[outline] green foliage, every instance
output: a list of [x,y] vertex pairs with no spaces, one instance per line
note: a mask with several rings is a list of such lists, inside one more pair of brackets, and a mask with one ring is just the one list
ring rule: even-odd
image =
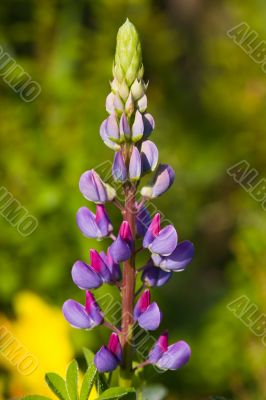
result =
[[73,360],[69,365],[67,369],[66,378],[66,385],[68,394],[70,399],[73,400],[77,400],[78,398],[78,365],[76,360]]
[[69,396],[67,389],[65,380],[59,375],[51,372],[46,374],[45,379],[49,387],[56,396],[61,400],[72,400]]
[[129,389],[118,387],[113,387],[109,389],[108,389],[101,394],[98,398],[97,400],[119,399],[122,398],[126,400],[135,400],[136,398],[136,391],[132,388],[127,388]]

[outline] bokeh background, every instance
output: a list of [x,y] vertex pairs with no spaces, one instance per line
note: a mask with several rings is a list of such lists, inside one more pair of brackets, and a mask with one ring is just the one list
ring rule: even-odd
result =
[[[99,125],[106,115],[104,104],[108,92],[117,29],[128,16],[137,27],[142,41],[146,80],[150,82],[148,92],[149,110],[157,119],[153,139],[159,148],[161,161],[168,161],[176,171],[176,182],[167,195],[156,201],[156,205],[175,225],[182,239],[191,239],[196,245],[196,258],[185,272],[176,274],[169,285],[154,292],[164,311],[163,328],[169,327],[171,341],[183,338],[191,343],[193,355],[188,366],[176,372],[149,376],[149,384],[161,382],[168,390],[168,399],[204,400],[216,395],[227,399],[262,400],[266,398],[266,348],[257,336],[228,310],[227,304],[242,295],[248,296],[262,315],[266,310],[266,271],[265,267],[266,227],[266,212],[250,195],[227,174],[226,169],[244,159],[259,172],[259,179],[266,177],[265,154],[266,149],[265,126],[266,75],[256,63],[226,35],[227,30],[244,21],[266,41],[266,3],[258,0],[96,0],[2,0],[0,4],[0,44],[42,87],[42,94],[33,103],[26,103],[0,78],[0,184],[8,189],[38,220],[38,229],[27,237],[23,237],[0,215],[1,252],[0,257],[0,323],[8,328],[38,359],[39,367],[31,376],[25,377],[0,353],[0,391],[3,399],[15,398],[30,393],[48,394],[43,377],[48,370],[64,373],[67,362],[75,355],[82,365],[82,345],[97,350],[107,333],[100,328],[91,333],[76,331],[68,327],[61,315],[60,307],[65,299],[71,297],[82,301],[82,294],[71,281],[70,268],[77,258],[87,258],[91,243],[82,237],[76,226],[75,215],[77,208],[86,204],[78,190],[78,180],[81,173],[111,158],[113,153],[99,140]],[[113,212],[113,220],[119,221],[119,215]]]

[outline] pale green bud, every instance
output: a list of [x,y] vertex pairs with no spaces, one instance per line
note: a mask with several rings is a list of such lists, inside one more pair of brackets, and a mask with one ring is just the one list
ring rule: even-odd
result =
[[131,92],[133,97],[135,101],[139,100],[145,93],[145,86],[143,82],[141,80],[135,79],[131,87]]
[[136,78],[143,76],[143,72],[141,51],[141,47],[138,34],[134,25],[127,19],[126,21],[120,28],[117,35],[117,42],[115,58],[115,64],[113,70],[114,77],[121,83],[125,79],[128,86],[130,87]]
[[127,85],[125,81],[123,81],[121,85],[120,83],[119,89],[119,93],[120,97],[124,100],[124,102],[126,101],[129,95],[129,90]]
[[135,108],[134,106],[134,102],[131,92],[128,97],[127,101],[125,105],[125,111],[127,116],[130,117],[133,113]]

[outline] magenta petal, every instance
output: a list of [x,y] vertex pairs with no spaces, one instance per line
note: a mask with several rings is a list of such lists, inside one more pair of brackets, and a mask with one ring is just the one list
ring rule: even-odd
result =
[[81,289],[85,290],[90,289],[97,288],[103,284],[102,280],[98,273],[93,270],[90,266],[81,261],[78,261],[73,265],[72,270],[72,278],[75,284]]
[[119,337],[116,333],[112,333],[110,337],[109,342],[107,347],[117,358],[120,362],[122,359],[122,348],[120,342]]
[[94,295],[89,291],[87,289],[86,294],[86,299],[85,308],[87,312],[91,318],[94,322],[95,325],[100,325],[103,319],[103,315],[99,306],[95,299]]
[[127,221],[123,221],[120,227],[119,231],[119,235],[121,238],[122,239],[126,241],[131,245],[133,240],[132,233],[128,222]]
[[141,327],[146,330],[156,330],[159,326],[161,322],[162,316],[162,314],[156,302],[153,302],[146,310],[146,311],[141,314],[138,318],[138,322],[140,326]]
[[159,232],[159,234],[153,241],[149,246],[150,251],[153,253],[159,254],[165,256],[167,256],[171,254],[175,249],[177,245],[177,241],[178,239],[177,234],[175,229],[172,225],[168,225]]
[[153,218],[151,223],[144,237],[143,242],[143,247],[146,248],[149,246],[158,235],[160,231],[160,215],[158,212]]
[[175,370],[181,367],[186,364],[189,360],[191,355],[191,350],[188,344],[184,341],[180,341],[168,347],[168,349],[156,363],[156,365],[160,368],[165,370],[169,369],[171,370]]
[[111,274],[109,269],[100,255],[96,250],[92,249],[90,250],[91,268],[98,273],[105,282],[109,282],[111,278]]
[[152,364],[155,364],[168,349],[168,332],[166,331],[162,333],[152,348],[149,354],[148,359]]
[[98,352],[96,354],[94,358],[94,363],[97,369],[100,373],[109,372],[110,372],[116,369],[118,365],[118,360],[114,354],[110,351],[108,349],[106,346],[102,346]]
[[141,295],[136,304],[134,308],[134,318],[137,319],[138,319],[140,315],[146,311],[150,304],[150,290],[148,289],[146,289]]
[[96,324],[95,323],[86,311],[85,307],[79,303],[73,300],[67,300],[63,305],[63,306],[62,310],[65,318],[70,324],[72,326],[79,329],[89,329],[93,328]]

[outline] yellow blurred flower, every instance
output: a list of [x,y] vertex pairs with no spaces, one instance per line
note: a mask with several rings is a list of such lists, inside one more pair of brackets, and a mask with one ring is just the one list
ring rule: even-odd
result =
[[[29,292],[22,292],[16,296],[14,303],[14,307],[17,318],[13,321],[7,319],[6,315],[0,314],[0,365],[9,371],[10,375],[9,397],[18,397],[27,394],[40,394],[55,398],[51,393],[44,380],[45,373],[52,371],[64,376],[67,365],[74,356],[72,348],[69,339],[69,327],[63,317],[60,309],[56,307],[49,305],[36,295]],[[23,358],[23,350],[25,354],[24,362],[13,362],[13,366],[11,360],[16,361],[15,352],[12,357],[3,349],[4,345],[4,339],[8,350],[8,341],[15,341],[15,346],[21,346],[18,352]],[[1,333],[9,334],[9,339],[5,338]],[[2,391],[2,384],[0,381],[0,388]]]

